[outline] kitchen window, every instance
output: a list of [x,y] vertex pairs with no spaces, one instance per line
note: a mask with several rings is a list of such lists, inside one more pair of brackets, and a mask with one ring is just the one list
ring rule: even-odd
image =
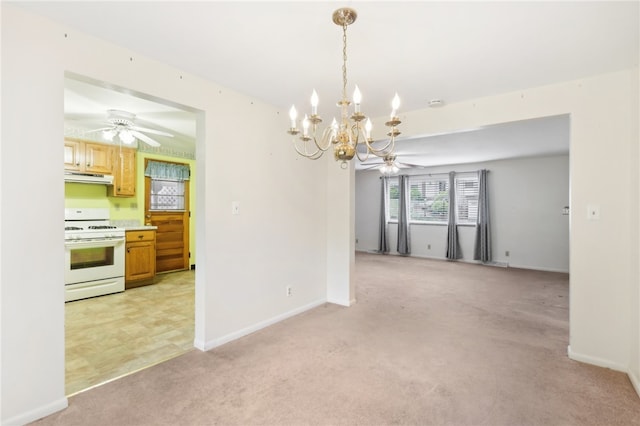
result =
[[175,211],[185,211],[185,186],[184,181],[174,181],[151,178],[150,205],[150,210]]
[[149,195],[148,208],[152,211],[186,211],[186,188],[185,181],[190,180],[190,170],[188,165],[148,160],[145,170],[145,176],[150,177],[149,186]]

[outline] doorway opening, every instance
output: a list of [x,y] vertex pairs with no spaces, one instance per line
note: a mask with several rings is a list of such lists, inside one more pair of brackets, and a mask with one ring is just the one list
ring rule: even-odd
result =
[[[189,254],[195,254],[195,226],[190,226],[195,216],[195,197],[187,195],[183,207],[183,252],[187,255],[180,268],[172,268],[169,273],[158,274],[144,286],[127,286],[124,292],[65,303],[65,394],[71,395],[167,360],[193,349],[195,326],[195,264]],[[125,229],[148,229],[146,217],[145,165],[150,160],[186,164],[194,177],[197,120],[202,118],[198,110],[69,72],[65,76],[65,139],[71,138],[89,143],[114,147],[114,162],[117,153],[127,149],[135,152],[135,160],[122,169],[134,167],[133,191],[129,185],[126,191],[118,191],[105,185],[65,183],[65,208],[84,207],[109,209],[112,223]],[[135,125],[147,131],[160,146],[148,144],[143,136],[127,147],[119,137],[108,139],[108,111],[113,109],[135,114]],[[191,190],[197,189],[193,178],[189,183]]]

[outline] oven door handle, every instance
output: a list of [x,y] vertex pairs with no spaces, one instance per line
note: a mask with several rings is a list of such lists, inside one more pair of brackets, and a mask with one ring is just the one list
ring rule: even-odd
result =
[[125,239],[124,237],[116,237],[118,238],[96,239],[70,240],[65,241],[65,247],[104,247],[115,246],[124,243]]

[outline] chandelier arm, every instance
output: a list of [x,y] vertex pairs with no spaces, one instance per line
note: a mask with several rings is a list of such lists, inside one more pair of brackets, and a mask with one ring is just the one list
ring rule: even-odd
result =
[[300,155],[309,159],[317,159],[321,157],[324,152],[320,150],[317,150],[312,153],[308,153],[306,149],[307,145],[305,142],[305,149],[303,153],[294,142],[294,147],[297,153]]
[[326,127],[323,132],[320,139],[320,143],[318,143],[316,136],[316,131],[315,127],[312,138],[314,143],[318,150],[325,152],[332,146],[331,141],[330,134],[333,130],[329,127]]
[[370,151],[368,150],[367,149],[366,154],[363,159],[357,149],[357,144],[356,146],[356,151],[355,149],[356,155],[356,156],[360,162],[364,162],[367,161],[370,155]]
[[[325,152],[328,147],[324,150],[320,149],[315,141],[313,145],[309,143],[313,138],[307,136],[303,136],[299,138],[302,142],[302,151],[299,147],[299,143],[294,136],[293,143],[294,147],[299,154],[307,158],[312,158],[321,156]],[[315,144],[315,148],[311,153],[309,150],[309,146],[313,147]]]
[[390,138],[387,142],[385,146],[380,148],[375,148],[371,145],[369,141],[365,140],[365,143],[367,147],[368,151],[372,152],[374,155],[381,156],[388,154],[392,151],[395,143],[395,138]]

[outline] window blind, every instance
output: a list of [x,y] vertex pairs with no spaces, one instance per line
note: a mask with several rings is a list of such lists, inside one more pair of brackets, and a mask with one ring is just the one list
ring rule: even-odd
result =
[[412,221],[421,222],[430,222],[447,223],[448,211],[448,181],[446,177],[436,177],[425,175],[415,175],[410,177],[410,186],[411,202],[410,217]]
[[457,176],[455,180],[456,188],[456,216],[458,224],[475,224],[477,219],[478,211],[478,200],[479,188],[477,175],[474,173],[472,174],[461,174]]

